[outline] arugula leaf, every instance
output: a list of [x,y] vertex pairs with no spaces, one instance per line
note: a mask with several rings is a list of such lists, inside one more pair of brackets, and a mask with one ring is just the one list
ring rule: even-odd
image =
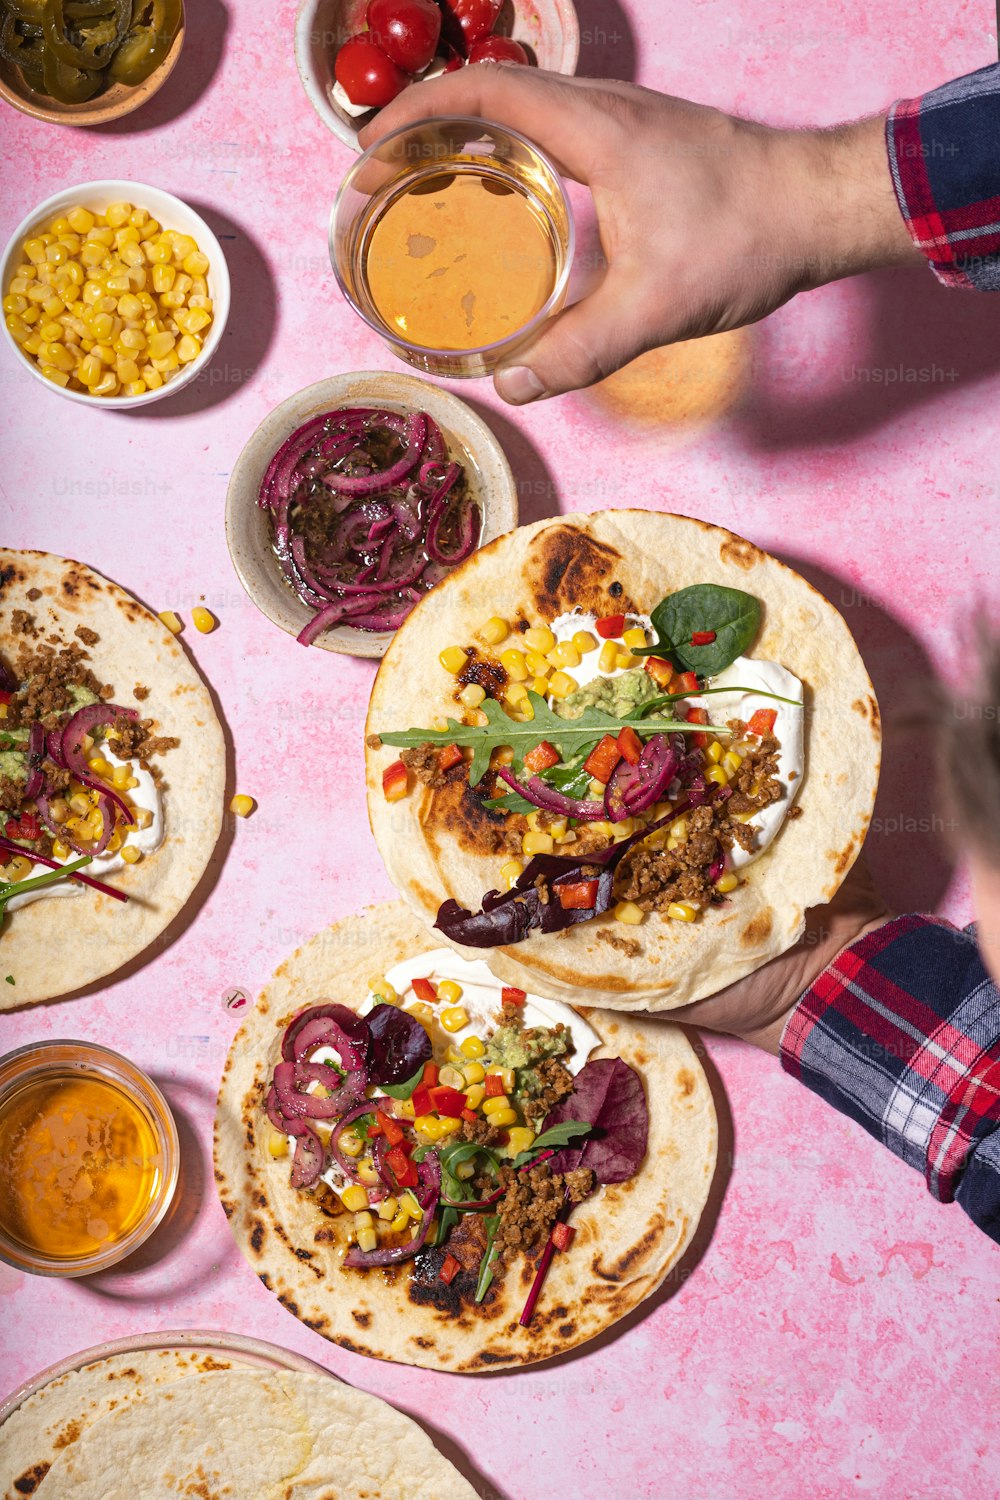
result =
[[439,1220],[434,1242],[435,1247],[442,1246],[445,1242],[458,1221],[458,1210],[450,1206],[445,1206],[442,1211]]
[[486,1247],[481,1262],[475,1297],[477,1305],[482,1302],[493,1280],[492,1264],[495,1258],[494,1253],[494,1242],[500,1223],[500,1215],[487,1216],[483,1221],[487,1231]]
[[573,1120],[566,1120],[556,1124],[538,1136],[530,1148],[514,1157],[512,1164],[516,1169],[529,1163],[543,1150],[565,1145],[572,1139],[589,1133],[594,1127],[588,1122]]
[[646,726],[631,719],[617,718],[589,706],[575,719],[566,719],[555,714],[545,699],[529,688],[528,699],[534,712],[533,719],[523,723],[510,719],[496,700],[486,698],[480,708],[489,721],[486,726],[468,726],[448,718],[446,730],[436,731],[420,728],[378,733],[382,743],[391,747],[407,748],[427,744],[444,747],[452,744],[473,748],[474,753],[469,768],[469,786],[476,786],[488,770],[490,757],[494,749],[507,746],[515,752],[516,768],[520,768],[524,755],[544,739],[553,744],[565,762],[589,750],[606,734],[616,736],[627,723],[640,733],[659,733],[665,728],[694,733],[699,727],[683,721],[661,720]]
[[[462,1141],[449,1144],[440,1149],[438,1153],[443,1170],[454,1176],[458,1166],[480,1155],[485,1157],[494,1174],[498,1172],[501,1163],[499,1158],[493,1151],[474,1141]],[[453,1193],[448,1196],[459,1196]]]
[[[697,693],[671,694],[662,695],[639,706],[636,717],[642,718],[661,706],[670,704],[681,699],[712,694],[725,694],[746,693],[770,698],[799,707],[803,706],[801,699],[790,698],[756,687],[734,685],[730,687],[704,687],[697,689]],[[706,726],[716,734],[730,732],[727,727],[713,724]]]
[[[580,767],[558,766],[541,773],[539,777],[564,795],[576,799],[583,800],[588,798],[591,778],[589,773]],[[483,805],[491,810],[498,810],[506,812],[529,812],[537,810],[538,806],[512,791],[504,795],[484,800]]]
[[423,1074],[424,1064],[408,1079],[402,1083],[393,1085],[380,1085],[381,1092],[397,1100],[404,1100],[409,1099],[419,1083]]
[[[671,659],[674,664],[708,677],[715,676],[747,650],[759,630],[762,606],[757,598],[740,590],[708,583],[689,586],[666,597],[652,612],[651,621],[657,640],[652,646],[631,648],[634,655],[654,655]],[[691,644],[692,633],[715,632],[715,640],[697,647]]]

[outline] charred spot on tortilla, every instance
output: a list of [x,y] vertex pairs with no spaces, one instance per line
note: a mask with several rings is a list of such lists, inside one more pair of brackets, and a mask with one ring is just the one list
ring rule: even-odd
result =
[[766,560],[767,554],[745,539],[732,535],[726,538],[720,545],[720,557],[723,562],[730,563],[746,571],[750,570],[757,564]]
[[759,912],[752,917],[740,935],[740,940],[743,945],[753,947],[765,942],[772,932],[772,915],[769,908]]
[[855,846],[855,840],[852,838],[845,847],[836,857],[834,867],[837,875],[841,875],[849,868],[854,856]]
[[614,580],[609,586],[609,593],[616,601],[621,598],[624,591],[623,586],[618,580]]
[[444,785],[433,790],[429,814],[424,823],[425,835],[434,848],[447,857],[447,848],[457,841],[461,847],[473,853],[493,855],[509,851],[511,835],[506,831],[507,819],[504,814],[486,808],[476,791],[469,787],[466,769],[456,767],[457,776],[447,773]]
[[371,1319],[371,1313],[360,1311],[356,1309],[352,1309],[352,1317],[357,1324],[362,1328],[366,1328],[370,1325]]
[[259,1220],[255,1220],[250,1236],[250,1242],[251,1246],[256,1253],[260,1252],[264,1241],[266,1232],[264,1226]]
[[544,618],[552,618],[577,608],[599,615],[604,612],[604,601],[608,593],[612,574],[624,563],[621,554],[609,544],[598,541],[575,526],[557,525],[542,531],[529,547],[529,584],[535,606]]
[[682,1069],[678,1075],[677,1081],[681,1095],[685,1097],[690,1096],[694,1091],[696,1087],[696,1081],[693,1075],[686,1069]]
[[481,685],[488,696],[501,697],[508,682],[508,673],[499,660],[493,657],[481,654],[475,646],[466,647],[468,653],[466,665],[459,671],[454,697],[458,700],[461,689],[470,685]]
[[30,1496],[34,1493],[52,1466],[48,1463],[37,1463],[14,1480],[13,1487],[17,1495]]

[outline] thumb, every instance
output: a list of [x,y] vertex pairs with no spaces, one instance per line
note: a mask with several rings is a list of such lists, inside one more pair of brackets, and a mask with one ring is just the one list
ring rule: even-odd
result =
[[644,321],[638,314],[637,278],[620,266],[612,265],[599,286],[589,295],[546,323],[530,345],[517,351],[510,362],[497,370],[494,377],[496,391],[505,402],[516,405],[590,386],[652,347],[648,316]]

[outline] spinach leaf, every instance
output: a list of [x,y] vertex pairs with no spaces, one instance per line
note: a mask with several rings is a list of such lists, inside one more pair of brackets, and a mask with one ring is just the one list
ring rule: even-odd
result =
[[495,1258],[493,1249],[496,1234],[500,1224],[500,1215],[487,1216],[483,1221],[487,1232],[486,1247],[481,1261],[475,1297],[477,1305],[482,1302],[493,1280],[492,1264]]
[[[761,605],[757,598],[742,591],[714,584],[700,584],[687,587],[668,596],[652,611],[651,620],[657,639],[653,646],[632,648],[634,655],[653,655],[669,658],[673,663],[706,677],[715,676],[749,648],[759,629],[761,617]],[[699,647],[691,644],[692,633],[713,631],[716,639]]]
[[441,1213],[434,1242],[435,1248],[444,1245],[448,1237],[458,1221],[458,1212],[454,1207],[445,1206]]
[[[588,798],[591,778],[589,773],[578,767],[558,766],[541,773],[541,778],[565,796],[581,800]],[[484,800],[483,806],[491,810],[526,813],[537,810],[537,806],[515,792],[510,792],[504,795]]]
[[403,1100],[409,1099],[423,1076],[424,1067],[422,1063],[419,1069],[409,1078],[402,1083],[386,1085],[380,1085],[381,1091],[394,1099]]

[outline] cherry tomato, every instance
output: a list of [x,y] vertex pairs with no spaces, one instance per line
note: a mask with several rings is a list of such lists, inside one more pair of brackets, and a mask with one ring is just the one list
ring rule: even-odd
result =
[[468,60],[470,64],[482,62],[509,63],[528,65],[530,60],[523,46],[512,38],[500,36],[490,36],[470,47]]
[[451,29],[454,34],[457,27],[458,36],[467,51],[475,44],[489,37],[500,13],[503,0],[442,0],[442,6],[451,22]]
[[423,71],[434,57],[441,31],[441,11],[433,0],[368,0],[367,21],[370,35],[389,59],[400,68],[411,74]]
[[368,34],[358,34],[348,39],[340,48],[335,61],[335,77],[353,104],[377,108],[385,106],[403,90],[410,81],[408,75],[386,56]]

